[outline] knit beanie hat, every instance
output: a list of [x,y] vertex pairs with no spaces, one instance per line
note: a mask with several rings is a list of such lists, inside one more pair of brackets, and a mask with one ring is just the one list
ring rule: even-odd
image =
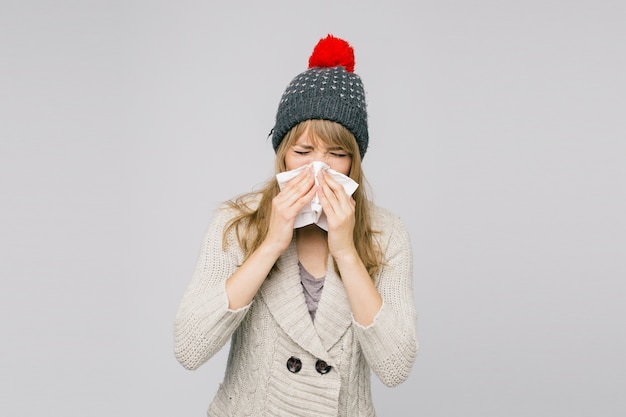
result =
[[274,150],[276,151],[287,132],[299,123],[309,119],[324,119],[340,123],[354,135],[357,141],[361,158],[363,158],[368,146],[368,131],[365,95],[363,85],[359,76],[354,73],[354,50],[347,41],[329,35],[318,42],[310,56],[308,69],[295,77],[287,87],[278,106],[275,125],[272,131],[272,141]]

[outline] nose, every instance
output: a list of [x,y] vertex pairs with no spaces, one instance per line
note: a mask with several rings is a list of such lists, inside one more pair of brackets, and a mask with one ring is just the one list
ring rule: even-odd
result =
[[321,161],[325,163],[327,163],[328,159],[328,155],[329,156],[327,152],[317,152],[316,156],[316,160]]
[[316,161],[321,161],[325,163],[327,163],[328,156],[327,154],[323,152],[314,151],[310,153],[309,153],[307,159],[308,163]]

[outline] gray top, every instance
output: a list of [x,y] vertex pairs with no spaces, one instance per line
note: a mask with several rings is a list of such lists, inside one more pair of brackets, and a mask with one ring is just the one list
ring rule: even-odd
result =
[[318,304],[320,300],[325,281],[325,277],[320,278],[316,278],[309,273],[302,265],[300,262],[298,262],[303,290],[307,306],[312,320],[314,320]]

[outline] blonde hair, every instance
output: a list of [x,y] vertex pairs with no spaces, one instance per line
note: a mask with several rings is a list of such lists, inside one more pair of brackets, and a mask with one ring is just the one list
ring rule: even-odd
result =
[[[356,202],[353,238],[356,249],[370,276],[374,277],[382,265],[382,253],[374,236],[379,232],[372,230],[370,203],[366,180],[361,168],[361,161],[358,145],[354,136],[350,131],[338,123],[326,120],[316,119],[302,122],[295,126],[286,134],[276,152],[275,169],[277,173],[286,171],[285,157],[287,152],[307,128],[312,139],[334,146],[339,146],[353,158],[348,176],[360,185],[352,196]],[[281,191],[275,177],[266,183],[264,187],[257,191],[249,193],[227,202],[228,206],[235,209],[239,212],[227,225],[224,231],[224,246],[227,241],[226,236],[234,228],[237,241],[244,253],[244,261],[262,244],[268,232],[272,200]],[[256,209],[250,206],[249,200],[257,200],[253,197],[261,198]],[[339,272],[335,263],[335,270]]]

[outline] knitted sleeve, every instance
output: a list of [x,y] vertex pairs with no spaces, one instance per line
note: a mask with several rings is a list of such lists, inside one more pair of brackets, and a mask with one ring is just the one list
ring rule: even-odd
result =
[[391,222],[385,226],[389,232],[382,247],[385,251],[385,264],[377,277],[377,287],[383,300],[382,306],[375,318],[373,323],[366,327],[354,322],[357,336],[366,360],[381,382],[390,387],[397,386],[408,378],[417,354],[418,348],[416,332],[416,313],[413,295],[413,263],[411,243],[407,230],[399,218],[389,214]]
[[174,352],[178,361],[187,369],[196,369],[220,350],[228,341],[244,317],[250,305],[234,310],[228,310],[228,299],[225,288],[225,282],[235,271],[242,261],[242,254],[232,234],[228,237],[228,250],[224,250],[222,245],[224,228],[230,217],[231,209],[221,207],[216,213],[209,226],[204,238],[197,264],[191,280],[180,302],[176,316],[174,328]]

